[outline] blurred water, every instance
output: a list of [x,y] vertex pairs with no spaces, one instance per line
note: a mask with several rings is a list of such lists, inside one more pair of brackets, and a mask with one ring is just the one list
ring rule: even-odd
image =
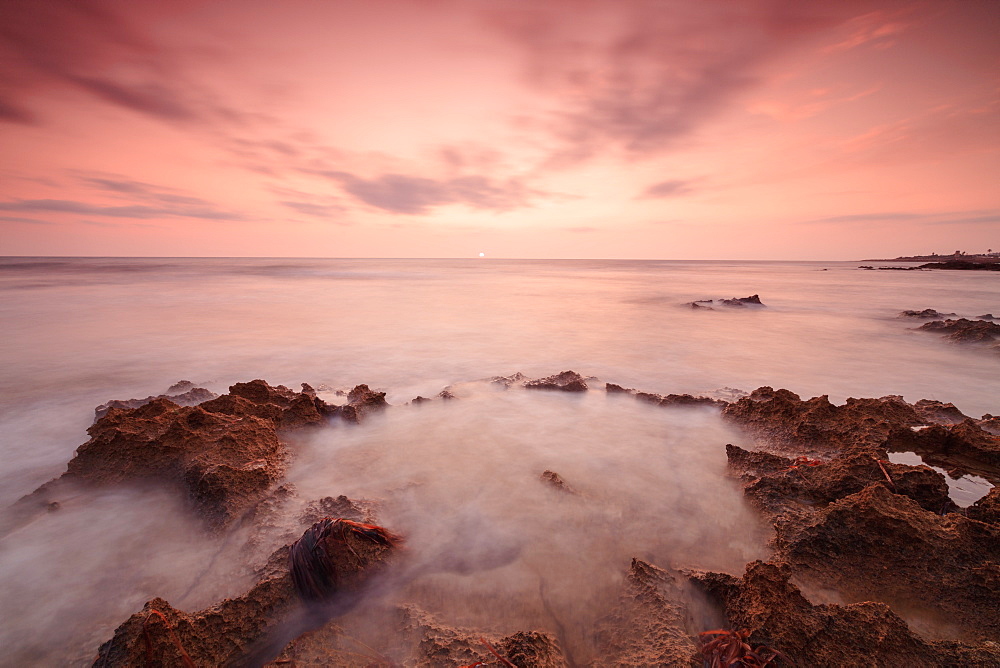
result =
[[[900,310],[932,308],[969,317],[1000,310],[1000,276],[993,272],[861,271],[855,263],[779,262],[238,259],[0,258],[0,504],[7,505],[63,470],[93,419],[93,408],[105,401],[158,394],[183,378],[223,393],[231,383],[259,378],[297,388],[301,382],[347,389],[360,382],[386,391],[392,405],[435,394],[449,384],[520,371],[533,378],[569,369],[651,392],[701,392],[722,388],[784,387],[807,397],[825,393],[838,404],[849,396],[899,395],[953,402],[967,414],[1000,413],[1000,357],[912,330],[921,323],[895,317]],[[560,575],[539,565],[573,547],[591,551],[593,565],[571,571],[610,589],[592,569],[617,562],[626,554],[711,567],[735,567],[764,548],[737,489],[723,482],[725,442],[739,442],[710,411],[661,411],[594,393],[578,398],[478,392],[461,402],[391,413],[382,421],[354,430],[330,428],[305,445],[290,475],[309,496],[356,494],[383,499],[388,516],[419,545],[453,541],[484,522],[500,532],[500,545],[531,520],[538,469],[551,466],[590,494],[593,516],[551,506],[539,532],[520,535],[522,541],[571,527],[560,548],[546,543],[524,551],[524,562],[558,584]],[[135,569],[127,581],[143,581],[130,596],[107,601],[102,633],[148,597],[186,591],[188,574],[171,570],[162,560],[145,560],[115,529],[118,519],[106,499],[89,510],[66,511],[119,545],[107,557],[107,567]],[[18,548],[0,544],[0,564],[7,579],[75,587],[84,601],[100,582],[67,566],[74,539],[41,521],[20,532]],[[186,521],[167,507],[159,519],[133,513],[135,531],[146,536],[145,550],[175,550],[179,535],[190,544],[180,565],[215,547],[187,534]],[[692,310],[684,302],[759,294],[765,309]],[[0,595],[0,614],[6,616],[49,590],[21,584],[16,596]],[[467,502],[472,519],[421,523]],[[565,582],[552,590],[566,610],[581,606]],[[693,517],[694,523],[647,530],[656,517]],[[216,591],[238,592],[246,581],[221,577]],[[133,509],[155,503],[140,492]],[[31,571],[32,555],[50,560]],[[526,577],[507,571],[507,586]],[[44,619],[44,606],[26,617]],[[14,625],[4,639],[24,633]],[[419,492],[401,493],[419,480]],[[506,497],[529,500],[505,506]],[[706,532],[694,529],[711,516]]]

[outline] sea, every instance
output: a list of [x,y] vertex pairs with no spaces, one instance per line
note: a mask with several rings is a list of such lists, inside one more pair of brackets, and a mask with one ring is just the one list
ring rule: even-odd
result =
[[[382,598],[385,606],[414,601],[451,625],[502,631],[559,627],[579,663],[593,650],[588,634],[613,601],[631,556],[669,567],[686,566],[740,572],[748,559],[766,558],[768,534],[726,473],[725,443],[749,444],[710,408],[661,409],[603,391],[605,381],[648,392],[737,396],[761,386],[789,389],[805,398],[827,394],[831,401],[889,395],[952,402],[967,415],[1000,414],[1000,355],[983,347],[952,344],[898,313],[929,308],[963,317],[1000,313],[1000,275],[996,272],[862,270],[857,262],[436,259],[146,258],[0,257],[0,506],[7,506],[64,471],[103,402],[162,394],[181,379],[223,394],[232,383],[259,379],[297,389],[306,382],[333,404],[358,383],[383,392],[392,408],[360,426],[333,424],[295,442],[288,477],[299,503],[339,493],[377,503],[380,521],[406,537],[418,567]],[[255,576],[241,534],[209,535],[170,488],[118,488],[78,494],[50,513],[0,539],[0,665],[88,665],[118,624],[156,595],[189,612],[247,590]],[[586,376],[592,391],[581,395],[505,390],[487,379],[519,373],[538,379],[567,369]],[[537,480],[543,470],[557,471],[575,491],[578,502],[556,497]],[[717,300],[758,295],[762,305],[731,309]],[[416,396],[433,397],[448,387],[459,399],[409,405]],[[456,552],[480,564],[454,573],[447,566]],[[712,309],[690,307],[694,300],[714,300]]]

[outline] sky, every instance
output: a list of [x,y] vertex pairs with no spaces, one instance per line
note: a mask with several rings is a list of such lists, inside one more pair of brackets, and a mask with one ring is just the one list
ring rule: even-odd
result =
[[995,0],[809,2],[766,0],[153,0],[141,2],[82,0],[0,0],[0,255],[174,256],[441,257],[847,260],[1000,248],[1000,3]]

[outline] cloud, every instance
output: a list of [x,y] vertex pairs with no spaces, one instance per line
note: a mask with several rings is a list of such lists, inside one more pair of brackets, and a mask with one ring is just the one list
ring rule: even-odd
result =
[[549,162],[558,165],[582,161],[610,148],[618,148],[635,157],[658,153],[689,136],[744,91],[761,81],[761,65],[792,47],[800,39],[845,22],[850,16],[814,3],[780,3],[763,0],[734,3],[660,3],[624,0],[613,3],[594,2],[572,7],[557,3],[486,12],[487,23],[523,50],[526,81],[554,96],[559,107],[543,122],[557,143]]
[[138,24],[155,22],[159,14],[172,11],[179,3],[117,3],[98,0],[3,0],[3,20],[0,24],[0,49],[5,53],[4,66],[0,72],[0,90],[4,91],[4,99],[0,100],[0,121],[30,123],[36,120],[30,103],[37,90],[57,86],[70,86],[111,104],[167,121],[189,121],[211,111],[211,105],[197,104],[192,98],[193,86],[182,77],[175,57],[138,29]]
[[335,214],[344,212],[345,208],[338,205],[331,205],[317,204],[312,202],[290,201],[281,201],[280,203],[285,206],[306,215],[325,218]]
[[20,217],[0,216],[0,221],[13,223],[36,224],[47,225],[52,223],[48,221],[26,218]]
[[907,212],[891,212],[848,214],[826,217],[802,221],[803,224],[873,224],[891,222],[912,222],[921,224],[944,225],[995,224],[1000,222],[1000,210],[969,210],[967,211],[950,211],[929,213]]
[[693,191],[692,181],[688,180],[673,179],[654,184],[648,187],[644,192],[641,197],[648,198],[660,198],[673,197],[687,194]]
[[78,201],[54,199],[24,199],[0,203],[0,211],[70,213],[118,218],[133,218],[142,219],[172,217],[223,220],[242,220],[246,218],[240,214],[220,210],[210,206],[194,206],[184,205],[169,207],[159,207],[143,205],[111,206],[100,206]]
[[499,182],[480,176],[466,176],[440,180],[394,173],[385,174],[372,179],[365,179],[344,171],[318,170],[313,172],[338,182],[344,190],[358,200],[375,207],[398,214],[422,215],[427,213],[434,207],[452,204],[463,204],[473,208],[503,211],[526,206],[530,195],[537,194],[513,179]]

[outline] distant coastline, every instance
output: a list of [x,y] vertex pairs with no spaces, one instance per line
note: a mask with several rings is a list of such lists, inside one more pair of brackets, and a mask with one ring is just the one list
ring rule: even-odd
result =
[[967,254],[963,252],[957,251],[955,253],[947,255],[934,254],[919,256],[904,256],[888,259],[871,259],[859,260],[863,262],[943,262],[958,261],[974,263],[1000,263],[1000,252],[991,252],[979,254]]

